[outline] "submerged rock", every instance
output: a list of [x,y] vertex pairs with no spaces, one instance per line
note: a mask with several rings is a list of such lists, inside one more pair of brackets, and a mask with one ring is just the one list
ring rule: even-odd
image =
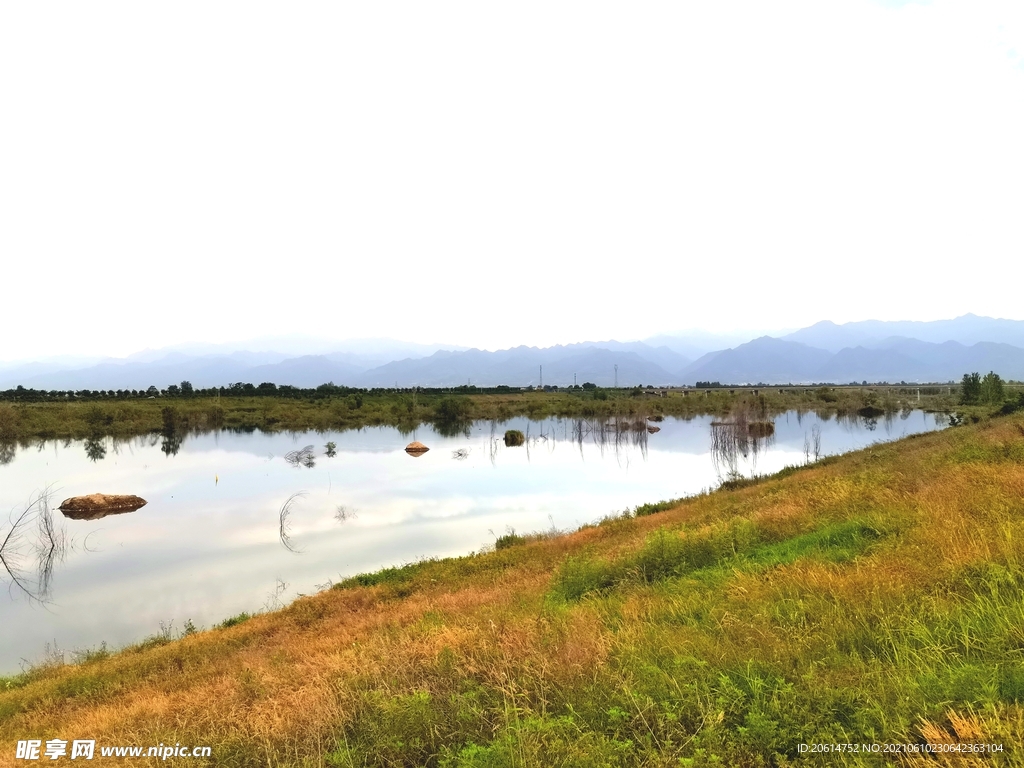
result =
[[112,495],[96,493],[94,494],[74,497],[64,500],[59,507],[64,516],[72,519],[89,520],[99,519],[108,515],[132,512],[146,505],[147,501],[136,495]]
[[411,455],[418,457],[429,450],[429,448],[423,444],[415,440],[406,446],[405,451]]

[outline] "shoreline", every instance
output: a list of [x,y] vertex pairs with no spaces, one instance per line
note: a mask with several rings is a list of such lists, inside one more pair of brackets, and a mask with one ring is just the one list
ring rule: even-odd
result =
[[976,406],[958,406],[955,395],[944,392],[915,397],[916,387],[890,387],[790,387],[695,390],[582,390],[504,394],[450,394],[430,392],[377,392],[298,398],[275,396],[241,397],[168,397],[139,399],[101,398],[92,400],[47,402],[0,401],[0,443],[36,439],[91,439],[159,434],[171,436],[216,429],[279,431],[325,431],[387,425],[410,430],[428,422],[441,429],[456,430],[468,423],[481,420],[505,420],[518,417],[603,418],[624,417],[643,419],[670,416],[726,415],[740,408],[764,417],[792,410],[837,414],[869,413],[879,415],[911,409],[933,412],[984,412]]
[[[516,537],[486,553],[414,563],[363,575],[269,613],[228,618],[217,628],[139,644],[112,654],[101,648],[76,666],[43,667],[0,685],[0,743],[12,747],[16,738],[55,738],[75,730],[112,743],[148,740],[213,746],[212,766],[270,761],[283,765],[377,763],[475,765],[473,755],[524,749],[544,762],[572,757],[589,764],[615,754],[621,764],[681,758],[750,766],[777,753],[796,760],[798,743],[826,740],[838,717],[853,740],[920,741],[924,722],[951,729],[949,712],[968,712],[979,737],[1012,750],[1022,734],[1011,635],[1024,607],[1024,547],[1017,510],[1024,481],[1024,420],[1020,414],[881,444],[706,494],[659,503],[557,536]],[[919,639],[942,636],[949,652],[925,653]],[[777,724],[751,736],[752,722]],[[979,684],[958,676],[966,663]]]

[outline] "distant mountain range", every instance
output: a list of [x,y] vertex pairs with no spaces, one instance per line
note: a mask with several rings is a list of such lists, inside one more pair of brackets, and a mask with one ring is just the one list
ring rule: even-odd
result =
[[461,352],[438,352],[426,358],[395,361],[367,372],[357,379],[357,386],[413,386],[440,387],[467,384],[490,386],[497,384],[524,385],[552,384],[564,386],[576,383],[592,382],[601,386],[613,386],[617,380],[623,386],[655,382],[669,383],[678,381],[678,373],[690,363],[689,359],[664,347],[652,347],[641,342],[623,343],[613,341],[557,346],[548,348],[522,347],[492,352],[476,350]]
[[983,342],[1001,343],[1024,348],[1024,321],[997,319],[968,314],[954,319],[925,322],[911,321],[881,321],[869,320],[838,325],[829,321],[823,321],[808,327],[780,337],[785,340],[798,342],[832,352],[859,346],[870,348],[880,345],[887,339],[897,337],[940,344],[951,340],[968,346]]
[[235,382],[287,384],[310,388],[327,382],[356,387],[442,387],[468,384],[490,386],[568,385],[590,381],[601,386],[679,385],[711,380],[727,384],[765,383],[936,382],[959,380],[964,372],[994,370],[1006,379],[1024,380],[1024,322],[966,315],[955,319],[931,322],[897,322],[867,321],[839,325],[826,321],[781,336],[750,339],[729,348],[708,349],[717,336],[696,333],[689,336],[660,335],[644,342],[590,342],[545,348],[521,347],[496,351],[410,344],[384,339],[340,343],[333,347],[325,342],[289,344],[293,352],[261,351],[197,345],[166,350],[147,350],[127,358],[91,361],[52,360],[0,367],[0,390],[21,386],[51,390],[143,389],[187,380],[197,387],[225,386]]
[[680,373],[687,384],[698,380],[728,383],[823,383],[880,382],[942,382],[959,380],[965,372],[994,370],[1006,379],[1024,380],[1024,348],[1001,343],[981,342],[968,346],[952,340],[940,344],[902,337],[889,337],[869,346],[845,347],[834,353],[794,341],[763,337],[731,349],[706,355]]

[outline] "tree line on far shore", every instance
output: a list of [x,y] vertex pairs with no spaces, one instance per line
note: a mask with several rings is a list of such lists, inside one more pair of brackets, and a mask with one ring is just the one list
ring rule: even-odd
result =
[[978,372],[964,374],[960,387],[960,403],[965,405],[982,404],[998,404],[1003,402],[1005,398],[1005,391],[1004,382],[998,374],[990,372],[982,377]]

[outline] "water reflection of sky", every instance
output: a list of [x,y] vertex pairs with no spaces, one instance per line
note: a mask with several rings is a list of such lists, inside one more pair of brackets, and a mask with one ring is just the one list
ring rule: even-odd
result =
[[[36,661],[47,642],[65,650],[136,642],[172,620],[179,629],[187,619],[206,627],[228,616],[267,606],[279,578],[289,586],[280,599],[286,601],[340,577],[433,556],[459,555],[486,546],[509,527],[524,532],[551,528],[569,529],[639,504],[695,493],[719,484],[723,470],[710,455],[710,417],[664,420],[656,434],[606,434],[604,441],[584,424],[582,445],[574,440],[577,425],[570,421],[476,423],[467,436],[441,437],[427,425],[408,435],[387,427],[318,434],[212,433],[186,437],[177,455],[164,455],[158,436],[106,443],[105,459],[90,461],[83,442],[49,441],[17,449],[12,461],[0,467],[0,510],[18,510],[38,491],[52,484],[55,506],[68,496],[98,492],[139,494],[150,502],[137,512],[90,521],[58,518],[74,545],[55,573],[51,604],[40,607],[11,590],[0,596],[0,672],[16,671],[21,660]],[[943,426],[944,417],[915,412],[867,424],[862,419],[838,420],[791,412],[777,417],[774,439],[765,450],[737,461],[741,474],[769,473],[804,461],[805,439],[814,427],[820,429],[823,456]],[[291,539],[299,554],[288,552],[279,541],[278,513],[286,498],[303,490],[290,515]],[[289,466],[284,454],[313,444],[317,455],[314,468]],[[529,447],[506,448],[500,438],[509,427],[529,433]],[[415,438],[432,449],[417,459],[406,454],[403,447]],[[337,444],[334,458],[323,455],[328,440]],[[469,449],[465,460],[452,458],[456,449]],[[343,522],[336,518],[339,505],[349,514]]]

